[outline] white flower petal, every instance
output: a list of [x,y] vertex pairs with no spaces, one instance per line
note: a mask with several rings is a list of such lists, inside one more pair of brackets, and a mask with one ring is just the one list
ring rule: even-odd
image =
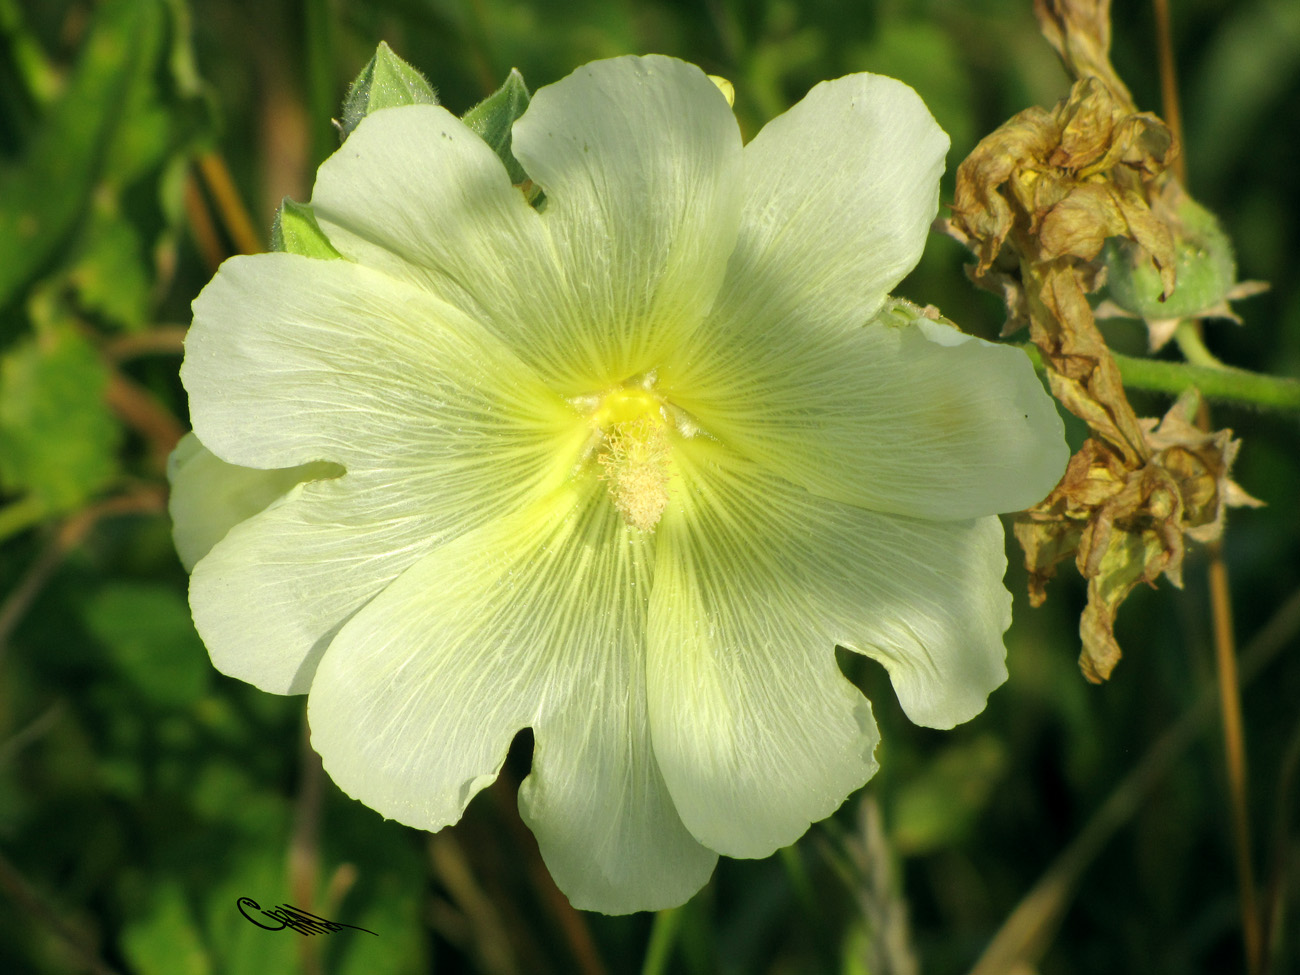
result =
[[648,743],[643,692],[645,596],[650,568],[648,540],[623,527],[602,486],[589,477],[531,510],[459,538],[417,563],[343,628],[323,658],[308,700],[313,744],[340,788],[386,815],[419,828],[437,829],[457,820],[471,797],[497,775],[512,736],[525,725],[534,727],[536,746],[532,772],[521,788],[521,808],[561,889],[579,906],[620,913],[680,903],[706,881],[716,857],[687,834],[670,803]]
[[571,319],[569,287],[540,218],[510,181],[501,160],[480,137],[441,107],[422,105],[383,110],[368,116],[319,170],[310,203],[320,226],[338,251],[359,263],[414,284],[448,302],[505,341],[529,364],[572,393],[598,388],[603,381],[584,374],[571,360],[574,344],[565,324]]
[[864,323],[921,256],[929,225],[937,210],[939,182],[949,141],[914,91],[900,82],[878,75],[858,74],[817,85],[792,109],[768,123],[744,150],[745,211],[716,316],[747,335],[770,328],[809,327],[841,328]]
[[345,261],[318,261],[286,253],[231,259],[197,298],[181,376],[189,395],[195,433],[208,448],[228,462],[248,467],[283,468],[323,459],[367,469],[428,468],[431,475],[459,485],[464,478],[476,483],[464,495],[514,493],[510,480],[536,480],[538,466],[573,463],[557,457],[581,425],[571,407],[532,375],[493,335],[432,295],[376,272]]
[[298,488],[277,505],[236,527],[194,568],[190,602],[200,631],[219,669],[271,691],[294,694],[306,690],[319,654],[342,623],[416,559],[448,539],[521,508],[566,481],[589,433],[572,407],[540,384],[494,337],[420,290],[343,261],[315,261],[286,254],[230,261],[199,298],[183,371],[197,435],[216,453],[243,466],[285,467],[325,458],[349,468],[344,477]]
[[743,338],[724,335],[684,352],[659,373],[667,395],[709,433],[771,471],[822,496],[881,511],[945,520],[956,520],[1024,509],[1040,501],[1059,480],[1069,455],[1061,419],[1023,351],[964,335],[949,325],[927,319],[906,302],[890,301],[866,327],[833,331],[807,327]]
[[168,478],[170,483],[169,512],[173,525],[173,537],[181,563],[189,572],[232,527],[263,510],[297,484],[305,481],[337,476],[343,471],[335,465],[318,463],[287,469],[259,470],[231,465],[212,454],[193,433],[186,433],[168,459]]
[[840,674],[818,595],[800,573],[826,554],[801,548],[804,527],[788,522],[781,498],[764,496],[760,486],[740,480],[753,470],[721,470],[700,458],[719,451],[697,441],[681,452],[684,484],[679,502],[670,506],[656,531],[657,560],[650,610],[647,665],[651,723],[655,752],[683,822],[702,843],[730,857],[761,857],[796,840],[812,822],[825,817],[876,771],[873,753],[878,738],[868,701]]
[[542,217],[573,288],[573,318],[562,326],[580,341],[572,353],[608,375],[606,383],[616,383],[653,367],[661,356],[697,326],[715,300],[735,239],[741,204],[741,145],[738,126],[722,93],[697,67],[667,57],[620,58],[586,65],[558,83],[539,90],[513,130],[513,151],[533,180],[545,190],[547,201]]
[[321,655],[341,626],[404,570],[443,541],[492,516],[462,503],[463,513],[428,504],[431,478],[396,478],[360,473],[295,488],[279,503],[235,527],[192,570],[190,601],[195,623],[218,670],[272,693],[295,694],[308,691]]
[[858,649],[885,663],[906,713],[918,723],[946,728],[979,713],[989,692],[1006,678],[1001,635],[1010,621],[1010,597],[1000,582],[1005,565],[1000,524],[995,517],[971,522],[939,523],[878,514],[817,497],[704,440],[680,447],[684,486],[681,503],[670,507],[656,532],[657,561],[651,606],[648,669],[651,724],[656,755],[682,819],[700,841],[726,855],[760,857],[796,839],[810,823],[827,815],[874,772],[875,731],[867,702],[839,673],[832,654],[836,644]]

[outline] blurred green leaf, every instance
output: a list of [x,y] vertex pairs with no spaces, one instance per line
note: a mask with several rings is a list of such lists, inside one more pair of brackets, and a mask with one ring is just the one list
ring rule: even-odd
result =
[[263,834],[255,841],[243,842],[229,851],[226,876],[205,892],[205,926],[208,933],[207,941],[217,958],[219,970],[225,975],[266,975],[270,973],[299,971],[297,942],[304,937],[290,930],[268,931],[248,921],[236,906],[240,897],[250,897],[267,910],[291,900],[286,895],[285,854],[288,844],[288,815],[266,819]]
[[76,288],[80,306],[125,329],[140,330],[148,324],[152,269],[147,263],[139,233],[132,225],[114,213],[105,213],[96,207],[78,241],[67,280]]
[[374,55],[350,87],[343,106],[342,138],[346,139],[365,116],[381,109],[416,104],[438,105],[438,99],[435,91],[419,71],[396,55],[386,43],[381,41]]
[[1300,71],[1300,5],[1291,0],[1257,0],[1225,6],[1221,28],[1208,40],[1203,69],[1189,80],[1187,128],[1191,147],[1190,162],[1196,176],[1211,180],[1220,179],[1253,143],[1248,134],[1262,123],[1273,126],[1271,119],[1295,104],[1295,80]]
[[358,932],[345,931],[331,937],[324,950],[336,975],[392,975],[427,970],[418,961],[424,953],[420,931],[423,880],[418,869],[392,868],[402,862],[401,851],[394,851],[398,856],[385,863],[385,872],[371,871],[363,890],[346,898],[331,919],[354,925],[375,932],[375,937]]
[[892,839],[900,854],[906,856],[926,854],[958,843],[964,839],[1004,773],[1007,765],[1006,747],[993,735],[983,735],[971,741],[949,746],[923,771],[901,785],[893,803]]
[[211,962],[203,946],[194,918],[181,888],[175,882],[166,882],[154,889],[149,908],[145,916],[127,925],[122,936],[122,948],[127,959],[139,975],[209,975],[213,970]]
[[108,0],[96,7],[94,23],[70,84],[50,110],[19,164],[0,172],[0,308],[10,304],[18,290],[47,264],[87,209],[87,201],[98,174],[102,172],[115,131],[126,119],[125,108],[137,85],[149,85],[155,65],[147,53],[156,51],[163,27],[163,12],[157,0]]
[[36,340],[22,341],[0,359],[0,488],[12,493],[29,492],[52,512],[72,509],[104,487],[115,475],[119,427],[103,401],[108,377],[104,365],[86,341],[70,330],[61,328]]
[[154,584],[114,583],[106,586],[94,595],[86,606],[85,621],[90,632],[109,649],[116,665],[133,686],[152,702],[165,706],[187,707],[203,696],[210,684],[211,668],[206,651],[195,633],[189,610],[181,594],[172,588]]
[[530,103],[530,96],[522,76],[518,70],[512,69],[506,80],[498,90],[464,114],[462,121],[486,141],[505,165],[513,183],[520,184],[528,178],[523,168],[514,156],[511,148],[513,123],[524,113]]

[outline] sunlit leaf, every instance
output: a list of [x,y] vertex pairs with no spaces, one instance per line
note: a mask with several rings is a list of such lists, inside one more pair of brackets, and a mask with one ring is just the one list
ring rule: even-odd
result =
[[41,500],[49,511],[72,509],[104,487],[115,474],[119,429],[103,400],[107,377],[103,364],[86,342],[72,331],[62,331],[18,344],[0,359],[0,489],[13,493],[27,492]]

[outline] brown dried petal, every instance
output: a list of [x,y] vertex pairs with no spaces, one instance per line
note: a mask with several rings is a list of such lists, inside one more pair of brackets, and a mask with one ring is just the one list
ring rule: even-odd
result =
[[1128,222],[1110,183],[1098,181],[1079,185],[1042,217],[1039,227],[1039,242],[1044,259],[1051,260],[1065,256],[1076,257],[1089,262],[1098,256],[1106,238],[1127,232]]
[[1109,61],[1110,35],[1109,0],[1035,0],[1034,7],[1043,35],[1056,50],[1066,67],[1076,79],[1091,75],[1103,79],[1125,103],[1132,105],[1132,98]]
[[1082,647],[1080,666],[1089,681],[1105,680],[1122,655],[1113,630],[1118,609],[1135,585],[1152,584],[1162,575],[1181,587],[1186,538],[1205,543],[1220,536],[1226,508],[1237,504],[1259,504],[1228,478],[1239,445],[1226,429],[1208,434],[1193,424],[1200,397],[1191,390],[1180,397],[1161,420],[1140,420],[1148,461],[1134,467],[1107,442],[1091,437],[1071,460],[1062,481],[1047,499],[1021,517],[1014,531],[1025,551],[1033,605],[1042,604],[1046,582],[1054,576],[1056,566],[1073,552],[1079,573],[1088,581],[1088,604],[1079,624]]

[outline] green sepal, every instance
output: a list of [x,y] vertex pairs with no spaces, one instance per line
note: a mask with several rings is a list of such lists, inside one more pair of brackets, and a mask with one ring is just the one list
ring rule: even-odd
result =
[[1170,227],[1175,236],[1176,286],[1165,301],[1159,300],[1163,289],[1158,268],[1130,241],[1115,239],[1108,241],[1104,251],[1107,268],[1107,285],[1110,297],[1116,305],[1147,320],[1188,318],[1223,307],[1236,281],[1236,265],[1231,242],[1212,213],[1187,197],[1179,205]]
[[338,259],[342,257],[320,228],[310,206],[285,197],[276,213],[271,232],[271,247],[273,251],[290,253],[317,259]]
[[352,83],[344,102],[341,126],[341,139],[345,140],[365,116],[381,109],[420,104],[435,105],[439,104],[435,90],[418,70],[397,56],[386,43],[381,41],[374,56]]
[[530,102],[530,95],[518,69],[512,69],[506,81],[492,94],[465,113],[461,120],[485,141],[504,162],[513,184],[523,184],[529,177],[512,153],[512,137],[511,132],[513,124],[526,110]]

